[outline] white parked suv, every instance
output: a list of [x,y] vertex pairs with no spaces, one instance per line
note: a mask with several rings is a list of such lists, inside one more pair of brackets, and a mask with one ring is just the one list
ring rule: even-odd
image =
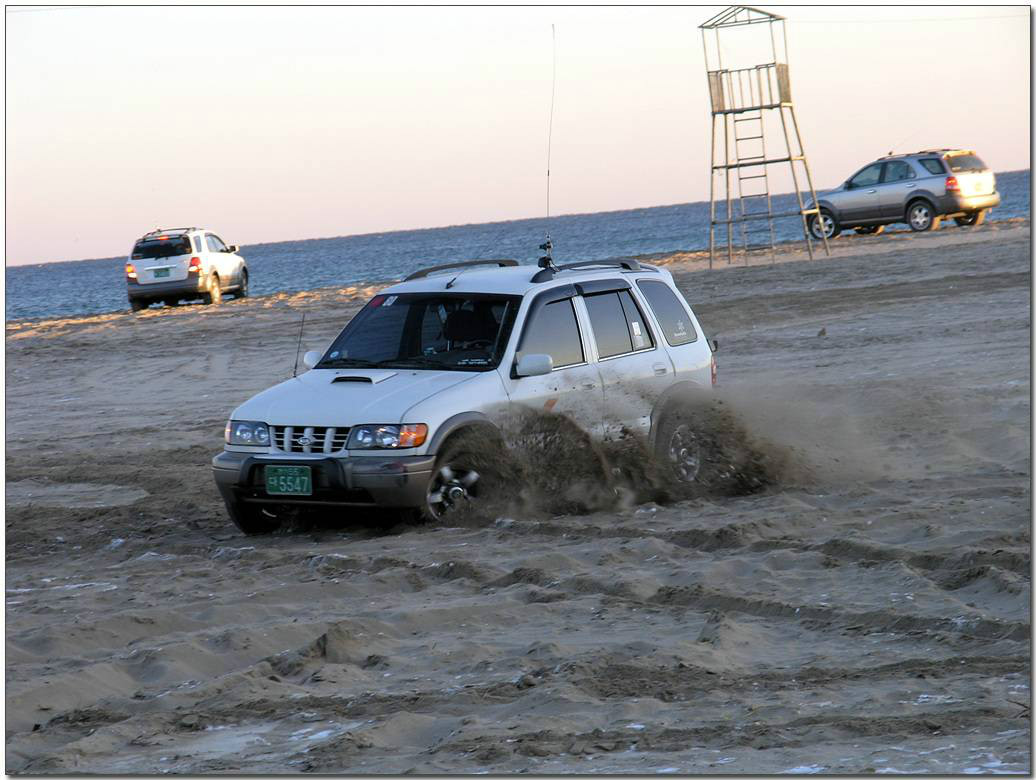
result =
[[416,509],[432,519],[505,486],[488,486],[470,458],[473,442],[503,442],[506,415],[523,409],[544,410],[566,416],[592,436],[606,442],[637,433],[645,437],[678,481],[694,482],[701,468],[701,447],[681,410],[688,394],[711,390],[717,376],[714,350],[667,270],[632,261],[586,262],[536,268],[505,260],[455,263],[419,271],[373,297],[323,352],[307,352],[303,361],[311,370],[267,389],[234,409],[226,426],[224,450],[213,458],[214,477],[231,519],[245,534],[271,532],[297,507],[392,507]]
[[186,299],[200,299],[207,303],[220,304],[224,293],[231,293],[240,299],[248,295],[249,274],[247,266],[236,245],[227,246],[217,235],[207,230],[192,227],[151,231],[136,241],[125,267],[128,299],[134,313],[158,301],[173,306]]

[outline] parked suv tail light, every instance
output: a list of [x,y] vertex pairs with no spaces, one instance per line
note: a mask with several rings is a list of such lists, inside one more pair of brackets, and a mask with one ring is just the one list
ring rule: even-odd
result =
[[136,270],[134,265],[128,262],[125,267],[125,271],[127,279],[136,279],[137,275]]
[[201,272],[201,262],[199,257],[192,257],[189,263],[188,272]]
[[945,187],[946,191],[950,191],[959,192],[960,190],[959,182],[955,176],[947,176],[945,183]]

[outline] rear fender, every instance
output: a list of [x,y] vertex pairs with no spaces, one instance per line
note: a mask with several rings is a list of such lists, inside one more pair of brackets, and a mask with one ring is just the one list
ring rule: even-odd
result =
[[668,412],[683,405],[701,404],[711,397],[710,391],[698,383],[690,380],[686,380],[670,386],[657,400],[652,410],[649,440],[650,447],[654,450],[658,425]]

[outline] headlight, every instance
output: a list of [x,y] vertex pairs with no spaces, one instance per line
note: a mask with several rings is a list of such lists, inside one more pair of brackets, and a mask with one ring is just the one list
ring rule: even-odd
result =
[[269,429],[266,423],[250,421],[238,421],[232,420],[227,423],[225,430],[225,443],[233,445],[260,446],[267,446],[271,443]]
[[426,441],[428,428],[426,424],[415,424],[401,425],[387,424],[383,425],[372,424],[357,426],[351,430],[347,445],[347,449],[390,449],[411,448],[420,446]]

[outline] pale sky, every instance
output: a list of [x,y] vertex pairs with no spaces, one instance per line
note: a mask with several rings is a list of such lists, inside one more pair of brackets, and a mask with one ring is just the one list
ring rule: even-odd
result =
[[[542,216],[551,84],[551,24],[556,25],[557,81],[552,154],[551,213],[576,213],[708,200],[710,118],[700,25],[722,7],[691,8],[89,8],[6,13],[6,263],[16,264],[124,255],[138,235],[159,226],[197,225],[214,229],[230,243],[245,244]],[[995,171],[1030,167],[1030,27],[1028,6],[768,7],[787,18],[792,89],[816,188],[835,186],[863,164],[887,152],[953,145],[975,149]]]

